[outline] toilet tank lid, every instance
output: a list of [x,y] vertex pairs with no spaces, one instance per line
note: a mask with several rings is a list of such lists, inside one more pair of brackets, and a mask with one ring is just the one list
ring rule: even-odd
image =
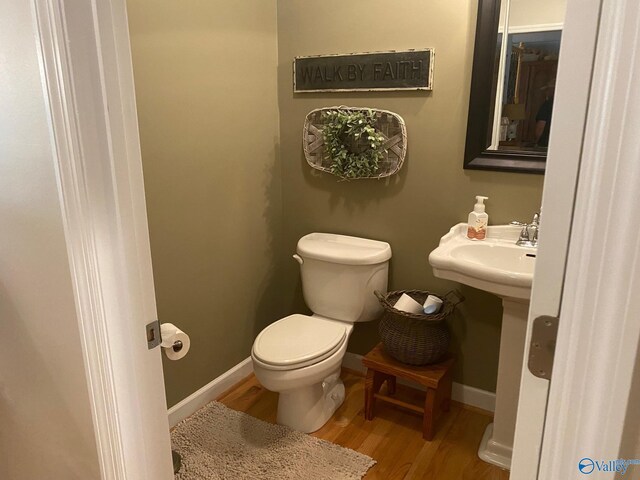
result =
[[349,236],[324,233],[312,233],[300,238],[297,247],[297,252],[301,257],[315,259],[339,264],[352,265],[371,265],[386,262],[392,257],[391,246],[385,242]]

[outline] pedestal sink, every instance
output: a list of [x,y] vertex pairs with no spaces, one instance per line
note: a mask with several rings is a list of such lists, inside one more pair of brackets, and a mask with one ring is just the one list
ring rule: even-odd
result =
[[536,253],[536,248],[516,246],[521,227],[507,225],[488,227],[486,239],[479,241],[466,238],[467,225],[463,222],[453,227],[441,240],[439,245],[428,257],[436,277],[451,280],[492,293],[502,299],[503,312],[494,422],[487,427],[478,452],[481,459],[504,468],[510,468],[525,340],[526,326]]

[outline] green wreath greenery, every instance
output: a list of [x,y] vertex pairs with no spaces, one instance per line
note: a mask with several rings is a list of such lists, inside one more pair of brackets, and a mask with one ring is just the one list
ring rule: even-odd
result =
[[371,110],[359,111],[337,109],[327,111],[322,113],[323,125],[323,135],[326,158],[331,161],[330,169],[332,173],[344,179],[352,179],[372,176],[379,170],[379,162],[383,159],[385,150],[381,148],[385,139],[375,128],[376,120],[375,115]]

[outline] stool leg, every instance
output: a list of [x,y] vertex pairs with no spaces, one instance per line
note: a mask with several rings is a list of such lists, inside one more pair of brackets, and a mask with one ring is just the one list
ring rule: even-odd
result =
[[365,419],[370,420],[374,418],[375,394],[378,393],[386,377],[385,375],[369,368],[365,380]]
[[375,399],[374,396],[374,381],[375,373],[372,369],[368,369],[365,380],[365,410],[364,414],[366,420],[373,420],[373,412]]
[[423,438],[429,441],[433,439],[434,429],[435,420],[436,420],[435,416],[436,412],[434,407],[436,402],[436,390],[428,388],[426,394],[425,407],[424,411],[423,424]]

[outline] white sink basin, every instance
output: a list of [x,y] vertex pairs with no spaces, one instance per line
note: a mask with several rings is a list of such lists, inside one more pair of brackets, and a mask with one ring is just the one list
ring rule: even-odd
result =
[[435,276],[454,281],[487,291],[504,298],[529,299],[535,264],[536,248],[515,246],[521,227],[507,225],[501,226],[490,226],[487,230],[487,237],[484,241],[471,240],[466,237],[467,224],[461,223],[452,228],[441,240],[439,245],[429,256],[429,262],[433,268]]

